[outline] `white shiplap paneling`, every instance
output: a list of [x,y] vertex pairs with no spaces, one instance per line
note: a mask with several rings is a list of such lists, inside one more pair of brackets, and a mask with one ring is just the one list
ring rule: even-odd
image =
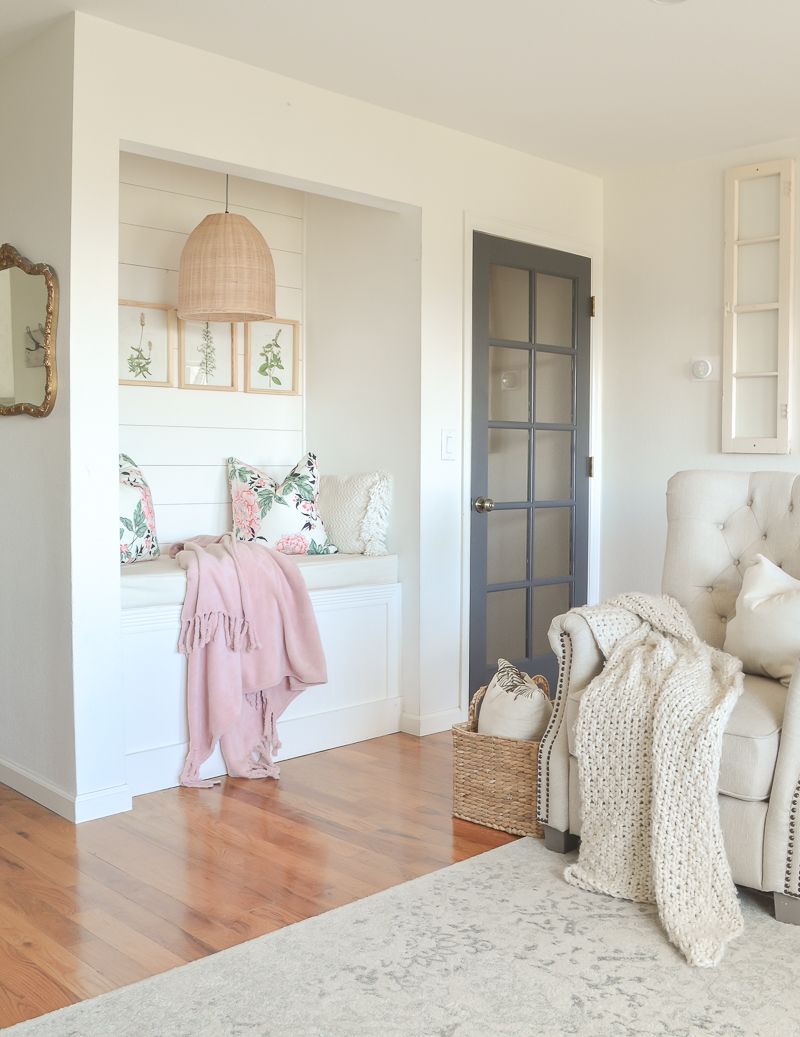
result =
[[[303,448],[303,397],[271,396],[233,392],[208,392],[168,388],[120,386],[120,448],[143,468],[152,488],[160,539],[167,543],[201,533],[219,533],[231,527],[225,459],[233,455],[282,476],[299,458]],[[224,174],[125,153],[120,156],[120,298],[176,305],[178,260],[188,233],[209,213],[223,210],[225,194]],[[264,234],[275,258],[278,316],[301,321],[303,314],[303,194],[257,181],[230,177],[230,210],[245,214]],[[237,328],[240,388],[243,384],[243,336]],[[173,368],[177,382],[177,350],[173,351]]]

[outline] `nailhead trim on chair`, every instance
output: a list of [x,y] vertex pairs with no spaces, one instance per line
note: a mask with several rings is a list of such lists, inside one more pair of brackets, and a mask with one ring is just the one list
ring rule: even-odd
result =
[[[564,688],[568,685],[569,671],[571,667],[572,654],[570,650],[570,663],[569,670],[563,666],[566,652],[565,643],[566,634],[562,631],[560,635],[560,645],[559,674],[551,718],[543,736],[541,746],[547,744],[546,757],[546,765],[549,775],[549,764],[555,740],[555,728],[559,715],[559,708]],[[549,797],[550,787],[549,776],[546,783],[542,782],[543,766],[543,753],[540,747],[537,769],[537,820],[543,824],[549,824]],[[541,805],[541,800],[543,788],[545,796],[545,806],[543,811]],[[547,740],[553,730],[553,738]],[[563,718],[558,721],[559,727]]]
[[795,897],[800,897],[800,879],[798,882],[798,888],[796,892],[791,889],[791,876],[793,864],[798,805],[800,801],[800,778],[796,785],[792,799],[790,811],[786,870],[785,874],[784,895]]

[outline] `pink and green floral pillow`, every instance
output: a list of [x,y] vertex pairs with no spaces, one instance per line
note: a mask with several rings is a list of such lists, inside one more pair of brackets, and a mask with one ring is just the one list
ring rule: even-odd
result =
[[160,551],[156,531],[155,516],[150,489],[141,471],[130,457],[121,453],[119,457],[120,501],[120,564],[131,564],[137,562],[151,560],[159,557]]
[[234,535],[241,541],[256,541],[286,554],[311,554],[315,555],[336,553],[337,549],[330,541],[317,507],[319,480],[316,455],[309,453],[299,461],[280,484],[264,471],[233,458],[228,458],[228,473],[232,506]]

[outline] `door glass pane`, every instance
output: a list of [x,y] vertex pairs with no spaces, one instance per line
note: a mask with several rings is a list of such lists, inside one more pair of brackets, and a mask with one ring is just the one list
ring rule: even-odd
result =
[[489,402],[489,420],[529,422],[530,372],[530,351],[526,349],[517,349],[501,347],[490,347],[489,354],[488,390]]
[[551,651],[547,635],[548,630],[553,618],[568,611],[570,606],[570,584],[555,584],[533,588],[533,622],[532,626],[533,656],[545,655]]
[[535,421],[543,423],[571,423],[573,419],[573,357],[560,354],[537,352],[535,358]]
[[567,431],[547,430],[536,430],[535,435],[535,499],[540,501],[549,500],[572,499],[572,433]]
[[736,356],[735,371],[740,372],[764,372],[777,371],[778,363],[778,310],[767,310],[738,314],[736,318]]
[[739,239],[775,236],[779,235],[780,209],[780,179],[778,174],[771,176],[739,181],[739,218],[738,235]]
[[523,589],[487,593],[486,601],[486,631],[487,663],[494,667],[500,658],[511,660],[524,660],[527,656],[526,635],[527,613],[527,591]]
[[528,576],[527,559],[528,555],[527,544],[528,511],[520,509],[491,512],[487,517],[487,583],[494,584],[526,580]]
[[737,303],[741,305],[763,303],[775,303],[778,299],[778,241],[758,244],[744,245],[738,246],[738,280]]
[[777,433],[777,377],[750,378],[742,377],[735,379],[735,435],[745,437],[775,437]]
[[490,265],[489,315],[489,338],[529,342],[530,284],[530,275],[528,271],[504,266]]
[[529,442],[530,434],[528,429],[488,429],[488,496],[498,502],[519,502],[529,500]]
[[570,552],[572,508],[541,508],[535,510],[534,525],[533,571],[534,578],[541,579],[564,577],[572,575]]
[[571,279],[552,275],[536,274],[536,308],[535,341],[542,344],[572,347],[573,343],[573,283]]

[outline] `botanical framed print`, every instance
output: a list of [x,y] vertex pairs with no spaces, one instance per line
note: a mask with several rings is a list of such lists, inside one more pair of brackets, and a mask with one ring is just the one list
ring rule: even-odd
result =
[[245,324],[245,392],[297,395],[299,390],[300,322],[276,318],[271,321],[250,322]]
[[119,383],[125,385],[172,386],[172,356],[176,310],[167,304],[149,303],[121,300],[118,309],[119,318],[118,361]]
[[224,323],[196,321],[185,321],[178,318],[179,349],[179,381],[181,388],[208,390],[236,391],[238,387],[238,372],[236,338],[236,326],[231,323]]

